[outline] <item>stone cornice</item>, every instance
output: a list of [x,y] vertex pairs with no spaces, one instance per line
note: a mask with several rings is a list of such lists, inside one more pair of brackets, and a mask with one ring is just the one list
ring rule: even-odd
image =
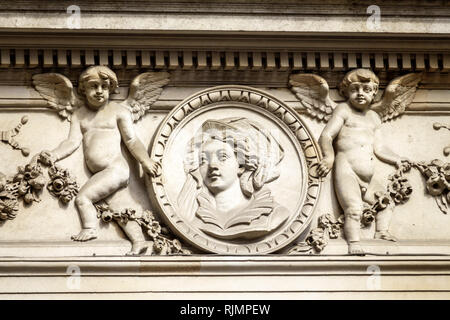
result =
[[[329,16],[344,15],[351,16],[366,15],[366,8],[371,5],[379,5],[385,16],[450,16],[450,9],[447,1],[423,1],[417,0],[387,1],[362,0],[358,1],[338,0],[315,1],[311,0],[200,0],[193,1],[183,0],[101,0],[93,2],[88,0],[77,0],[77,4],[85,12],[134,12],[157,13],[179,13],[183,14],[192,13],[247,14],[271,15],[286,14],[303,16],[308,15],[324,15]],[[75,2],[69,0],[58,0],[39,2],[31,0],[18,0],[14,2],[3,0],[1,2],[2,10],[6,12],[56,12],[64,10]]]
[[85,275],[124,275],[131,274],[143,276],[154,276],[158,275],[173,276],[192,276],[207,275],[211,276],[238,275],[244,276],[257,274],[262,275],[367,275],[367,267],[371,265],[378,265],[383,271],[383,275],[443,275],[450,276],[450,256],[442,255],[402,256],[368,256],[364,257],[346,256],[291,256],[278,255],[274,256],[223,256],[219,255],[205,256],[189,255],[191,256],[152,256],[132,257],[116,256],[94,257],[16,258],[0,257],[0,277],[9,276],[24,276],[31,273],[36,276],[43,275],[50,275],[57,276],[66,275],[66,269],[68,265],[77,265]]
[[[98,298],[113,294],[119,294],[121,298],[129,297],[138,298],[186,298],[186,293],[191,298],[222,299],[226,297],[269,298],[311,298],[316,297],[332,299],[353,298],[376,299],[385,298],[416,298],[448,298],[450,294],[450,260],[448,256],[434,256],[400,257],[384,256],[380,257],[320,256],[246,256],[228,257],[227,256],[194,256],[108,257],[46,258],[0,258],[0,297],[11,298],[50,297],[54,295],[60,298]],[[173,285],[174,279],[179,285]]]
[[[384,50],[380,48],[377,50],[349,48],[343,50],[319,47],[310,47],[302,49],[295,49],[270,47],[263,50],[252,50],[248,48],[229,47],[225,49],[211,45],[195,49],[185,49],[181,46],[165,50],[163,45],[158,49],[142,47],[128,47],[124,44],[117,48],[113,46],[105,47],[99,44],[92,47],[86,45],[84,49],[80,49],[71,44],[71,48],[54,46],[48,47],[42,45],[37,48],[24,41],[28,45],[7,46],[0,49],[0,68],[45,67],[43,68],[64,67],[78,68],[96,64],[110,65],[110,67],[131,69],[140,68],[196,70],[234,70],[265,70],[270,71],[277,70],[281,71],[292,70],[324,70],[341,71],[360,67],[365,68],[371,68],[377,71],[385,70],[390,71],[402,70],[425,71],[433,72],[438,71],[448,72],[450,68],[450,54],[437,45],[433,50],[418,50],[406,49],[399,46],[395,49]],[[450,42],[441,41],[442,46],[450,46]]]

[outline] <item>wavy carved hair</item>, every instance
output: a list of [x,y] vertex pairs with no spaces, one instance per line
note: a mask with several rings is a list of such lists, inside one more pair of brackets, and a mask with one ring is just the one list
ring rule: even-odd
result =
[[82,72],[79,78],[78,87],[78,93],[84,96],[85,92],[85,83],[89,80],[95,78],[99,78],[103,80],[109,80],[109,92],[112,93],[118,88],[118,80],[116,74],[109,68],[105,66],[91,66]]
[[339,86],[339,91],[342,96],[348,98],[347,90],[350,84],[354,82],[360,82],[365,83],[370,82],[374,83],[375,87],[375,94],[378,90],[379,84],[379,79],[371,70],[367,69],[356,69],[347,73],[344,77],[342,81]]
[[[240,168],[242,169],[239,175],[241,189],[244,195],[249,197],[256,191],[262,188],[263,185],[278,178],[279,173],[276,167],[284,156],[284,151],[275,139],[268,133],[263,133],[259,126],[243,118],[230,118],[218,121],[210,120],[206,121],[201,130],[193,137],[188,145],[185,162],[185,171],[191,174],[199,168],[200,164],[199,156],[202,146],[207,142],[211,140],[217,140],[227,144],[233,149]],[[200,184],[198,175],[193,174],[194,179]],[[277,153],[274,160],[273,151]]]

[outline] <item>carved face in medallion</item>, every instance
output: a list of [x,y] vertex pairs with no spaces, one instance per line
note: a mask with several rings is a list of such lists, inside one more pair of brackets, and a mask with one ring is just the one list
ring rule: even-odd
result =
[[204,122],[201,128],[191,140],[188,146],[185,168],[188,174],[178,202],[182,212],[204,232],[214,237],[222,239],[256,238],[272,232],[284,222],[289,214],[288,210],[276,202],[266,184],[277,179],[279,175],[278,166],[284,156],[284,152],[282,148],[272,135],[264,130],[259,124],[252,122],[245,118],[227,118],[218,120],[208,120]]
[[296,112],[271,95],[256,89],[240,86],[221,86],[202,91],[187,98],[168,114],[155,135],[151,154],[161,165],[161,174],[153,179],[145,176],[151,203],[160,211],[162,218],[175,233],[199,249],[222,254],[258,254],[274,252],[299,237],[308,225],[313,213],[320,189],[316,168],[319,160],[319,151],[310,134]]
[[239,187],[239,164],[235,152],[229,144],[213,139],[208,141],[204,144],[199,156],[200,167],[199,168],[201,175],[206,186],[212,194],[216,194],[226,190],[236,185]]

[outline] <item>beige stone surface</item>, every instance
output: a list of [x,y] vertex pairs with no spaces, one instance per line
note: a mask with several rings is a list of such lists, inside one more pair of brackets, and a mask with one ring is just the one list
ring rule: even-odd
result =
[[[117,14],[103,13],[99,18],[98,14],[80,12],[80,30],[112,30],[116,32],[120,30],[141,31],[186,31],[203,32],[207,31],[224,32],[245,32],[316,33],[339,32],[343,33],[368,32],[375,34],[383,34],[387,33],[398,34],[447,34],[450,24],[449,18],[423,18],[419,20],[407,17],[384,17],[379,28],[367,28],[367,20],[369,16],[350,17],[292,16],[287,15],[279,16],[234,15],[186,14],[182,16],[167,14],[129,14],[123,13]],[[23,29],[68,30],[68,15],[65,11],[58,13],[26,13],[19,16],[13,13],[0,13],[0,28],[6,30]]]
[[[448,270],[449,261],[447,257],[438,256],[416,257],[308,257],[278,256],[256,257],[252,256],[236,257],[213,256],[209,257],[190,256],[192,257],[152,257],[140,258],[118,257],[52,258],[1,258],[0,263],[0,275],[8,275],[0,277],[0,297],[8,299],[34,298],[89,299],[115,298],[126,299],[206,299],[282,299],[398,299],[449,299],[450,286]],[[67,271],[69,266],[78,268],[76,275]]]
[[[434,122],[450,123],[450,114],[442,113],[418,114],[411,113],[393,121],[383,124],[382,131],[388,145],[402,155],[414,160],[430,161],[436,158],[447,160],[441,151],[448,143],[449,132],[445,131],[435,131],[432,126]],[[26,240],[33,236],[40,240],[67,240],[79,227],[79,219],[72,201],[67,208],[63,208],[45,191],[41,195],[42,201],[22,210],[15,220],[6,222],[2,227],[1,240]],[[404,240],[431,239],[450,239],[449,229],[442,226],[450,226],[449,218],[440,212],[433,198],[426,194],[424,181],[418,171],[413,171],[408,175],[413,186],[413,195],[409,202],[396,208],[391,225],[392,233]],[[0,125],[4,128],[13,127],[23,115],[28,115],[30,119],[16,140],[31,149],[31,155],[56,146],[68,133],[69,125],[51,111],[29,111],[1,112]],[[133,177],[128,191],[123,191],[123,196],[129,206],[141,206],[145,208],[151,208],[144,186],[142,175],[133,160],[129,160],[132,168]],[[316,210],[316,215],[331,213],[338,215],[341,211],[336,200],[329,175],[324,181]],[[12,150],[8,145],[1,143],[0,148],[0,160],[3,164],[2,172],[8,175],[14,174],[18,165],[25,165],[28,159],[23,157],[19,151]],[[148,147],[152,137],[167,111],[161,111],[146,117],[135,125],[139,136]],[[62,161],[61,166],[71,169],[81,185],[88,179],[88,173],[83,163],[83,152],[80,148],[72,157]],[[419,90],[413,103],[425,103],[429,106],[435,103],[447,104],[447,90]],[[32,88],[18,87],[1,87],[0,98],[7,100],[22,98],[38,99],[36,92]],[[184,98],[205,88],[175,88],[169,87],[161,94],[161,99],[176,104]],[[112,224],[102,226],[99,240],[116,239],[123,237],[120,230]],[[273,94],[292,106],[298,105],[291,93],[285,90],[266,89],[269,93]],[[317,140],[324,125],[313,120],[301,113],[303,119],[313,135]],[[377,163],[375,176],[382,184],[394,168],[388,165]],[[363,230],[362,237],[371,238],[373,229]],[[123,94],[117,95],[118,100],[126,96],[127,88],[121,88]]]
[[[70,27],[65,2],[50,2],[42,4],[26,0],[5,3],[0,18],[0,130],[11,130],[25,114],[30,119],[15,138],[21,145],[30,149],[31,156],[27,158],[7,144],[0,143],[0,171],[10,177],[34,155],[45,149],[54,149],[68,134],[70,125],[47,108],[46,102],[32,86],[32,75],[49,72],[65,74],[76,87],[79,74],[86,67],[99,62],[109,65],[119,76],[119,93],[110,95],[113,102],[120,102],[127,98],[130,82],[140,73],[150,71],[169,71],[172,79],[152,106],[153,112],[133,126],[149,152],[153,137],[163,119],[185,98],[216,85],[246,85],[263,90],[297,111],[314,139],[318,140],[325,125],[307,116],[305,109],[289,87],[289,76],[294,73],[313,73],[323,76],[330,85],[330,98],[339,103],[346,100],[338,94],[337,86],[346,72],[355,68],[373,68],[380,78],[379,98],[390,80],[410,72],[424,72],[416,95],[403,116],[381,126],[384,143],[399,154],[414,161],[449,160],[442,152],[449,144],[450,131],[432,129],[435,122],[450,125],[450,61],[449,48],[450,12],[444,3],[411,1],[400,2],[388,1],[381,5],[381,20],[377,28],[368,27],[367,7],[373,2],[328,0],[321,2],[286,0],[281,4],[275,1],[212,0],[201,6],[173,0],[153,1],[143,8],[142,1],[81,2],[80,28]],[[294,242],[276,253],[262,256],[226,256],[195,253],[189,256],[158,256],[124,257],[132,246],[117,224],[99,222],[99,239],[79,244],[69,238],[80,230],[81,221],[73,200],[66,208],[44,188],[39,201],[27,208],[20,204],[17,217],[0,225],[0,299],[255,299],[450,299],[450,216],[442,212],[427,191],[425,181],[415,168],[407,175],[414,191],[407,203],[395,207],[389,231],[400,240],[394,243],[373,239],[375,226],[361,229],[361,242],[367,253],[365,257],[347,256],[347,244],[343,238],[331,239],[321,254],[287,255]],[[132,172],[129,187],[117,193],[118,206],[156,210],[149,200],[142,169],[128,153],[127,160]],[[336,198],[332,176],[322,178],[320,194],[310,226],[296,239],[303,242],[309,230],[316,227],[320,215],[329,213],[337,218],[342,212]],[[61,161],[60,165],[70,170],[82,186],[90,177],[81,147],[72,156]],[[279,180],[274,193],[289,205],[296,182]],[[374,179],[383,185],[394,167],[376,160]],[[80,271],[74,279],[71,270]]]

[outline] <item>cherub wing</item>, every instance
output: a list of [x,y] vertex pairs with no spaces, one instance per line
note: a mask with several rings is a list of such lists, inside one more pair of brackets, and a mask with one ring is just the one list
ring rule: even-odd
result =
[[416,92],[418,84],[421,80],[422,74],[418,73],[410,73],[403,76],[393,79],[386,88],[383,96],[381,100],[373,104],[371,108],[379,114],[383,122],[390,120],[404,113],[406,108],[412,101]]
[[164,87],[169,81],[169,73],[165,72],[147,72],[141,74],[134,78],[130,85],[129,94],[127,99],[122,103],[130,109],[134,122],[138,121],[150,109],[152,105],[159,97]]
[[60,74],[54,73],[45,73],[41,74],[37,74],[32,77],[34,87],[45,100],[50,108],[56,110],[61,117],[70,121],[72,112],[84,103],[77,95],[70,80],[66,77]]
[[312,74],[296,74],[290,76],[289,82],[291,89],[311,116],[321,121],[327,122],[331,116],[337,104],[329,97],[329,88],[326,80],[319,76]]

